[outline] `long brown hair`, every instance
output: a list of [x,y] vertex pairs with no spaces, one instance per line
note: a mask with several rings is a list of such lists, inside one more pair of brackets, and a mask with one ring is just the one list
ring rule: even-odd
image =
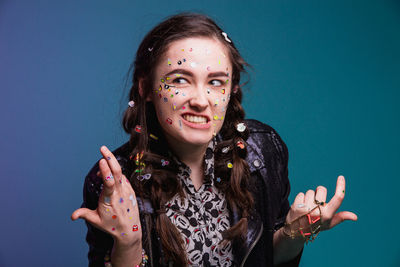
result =
[[[161,159],[168,159],[168,149],[166,141],[156,116],[153,104],[146,101],[146,97],[153,92],[155,68],[171,43],[178,40],[193,37],[205,37],[219,40],[227,49],[232,66],[231,89],[231,94],[223,125],[219,134],[220,140],[215,149],[215,176],[221,178],[221,182],[215,184],[225,195],[230,209],[236,211],[242,219],[222,234],[227,241],[245,237],[247,230],[247,219],[253,206],[253,199],[248,189],[248,181],[250,176],[249,167],[245,160],[246,152],[246,140],[248,136],[248,130],[241,132],[236,130],[237,124],[243,122],[245,114],[241,104],[242,96],[242,90],[240,84],[241,73],[245,72],[244,67],[248,65],[241,56],[231,40],[227,41],[222,34],[222,29],[210,18],[201,14],[185,13],[173,16],[160,23],[145,36],[137,51],[136,58],[130,69],[133,73],[132,84],[129,95],[129,101],[133,100],[135,104],[134,108],[127,108],[122,121],[124,129],[130,136],[132,170],[137,167],[134,161],[135,156],[143,151],[143,156],[140,160],[143,168],[143,172],[132,172],[130,179],[137,195],[151,200],[155,212],[156,230],[160,238],[165,256],[170,261],[179,266],[187,265],[183,241],[178,230],[171,222],[165,213],[165,203],[177,194],[185,197],[180,183],[177,179],[178,168],[171,159],[169,166],[161,166]],[[144,173],[152,175],[150,179],[139,182],[137,178]],[[228,168],[226,163],[229,161],[233,163],[233,168]],[[239,141],[244,144],[244,148],[236,145]],[[139,94],[139,81],[143,92]],[[144,244],[149,242],[148,237]]]

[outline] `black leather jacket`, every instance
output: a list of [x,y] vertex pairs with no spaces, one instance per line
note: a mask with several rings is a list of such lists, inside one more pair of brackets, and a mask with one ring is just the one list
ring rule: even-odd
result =
[[[250,132],[247,142],[248,146],[247,160],[251,173],[251,190],[255,201],[255,210],[248,223],[247,241],[239,244],[234,244],[234,260],[240,266],[273,266],[273,233],[284,224],[289,208],[288,198],[290,190],[290,186],[288,178],[288,149],[275,130],[269,126],[255,120],[245,120]],[[88,230],[86,239],[89,245],[89,266],[104,266],[104,258],[112,249],[113,241],[110,236],[87,223]],[[138,199],[143,235],[149,235],[151,248],[147,253],[153,266],[163,266],[159,263],[162,256],[162,252],[154,229],[148,229],[145,216],[153,217],[153,211],[150,202]],[[84,200],[82,207],[97,209],[98,198],[102,188],[102,181],[96,174],[99,169],[97,162],[86,177],[84,187]],[[122,167],[123,173],[130,151],[128,142],[127,143],[113,152]],[[299,266],[301,252],[294,260],[280,266]],[[233,223],[237,219],[237,215],[233,213]]]

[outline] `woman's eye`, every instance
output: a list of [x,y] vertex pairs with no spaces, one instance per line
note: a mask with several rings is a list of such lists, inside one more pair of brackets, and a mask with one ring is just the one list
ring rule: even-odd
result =
[[210,83],[212,86],[222,86],[223,82],[222,84],[222,81],[218,80],[211,80]]
[[185,84],[189,82],[184,78],[177,78],[173,80],[173,83],[184,84]]

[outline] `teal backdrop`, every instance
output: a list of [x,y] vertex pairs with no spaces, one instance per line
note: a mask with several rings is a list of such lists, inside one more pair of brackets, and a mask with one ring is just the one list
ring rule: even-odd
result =
[[296,194],[323,184],[328,188],[328,198],[333,197],[337,175],[343,174],[347,179],[346,197],[340,210],[349,210],[358,214],[358,222],[345,222],[330,231],[321,233],[315,241],[305,247],[301,266],[400,266],[398,189],[400,185],[398,170],[399,163],[400,17],[400,1],[337,0],[333,1],[217,1],[136,1],[132,0],[108,1],[2,0],[0,4],[0,52],[1,184],[0,188],[1,210],[0,266],[87,266],[84,221],[72,222],[69,215],[81,205],[83,179],[90,168],[100,157],[99,149],[102,144],[114,149],[129,139],[120,126],[121,115],[127,104],[127,90],[124,79],[139,43],[147,31],[167,16],[182,11],[195,11],[208,14],[221,25],[253,68],[249,72],[251,80],[243,100],[248,118],[254,118],[269,124],[278,131],[288,146],[290,153],[289,167],[292,190],[290,197],[292,203]]

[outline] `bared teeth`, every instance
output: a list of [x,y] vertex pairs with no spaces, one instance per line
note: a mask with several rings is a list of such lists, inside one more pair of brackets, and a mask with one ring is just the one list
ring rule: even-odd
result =
[[198,123],[202,124],[207,123],[207,118],[202,116],[195,116],[186,114],[186,115],[183,116],[185,120],[193,123]]

